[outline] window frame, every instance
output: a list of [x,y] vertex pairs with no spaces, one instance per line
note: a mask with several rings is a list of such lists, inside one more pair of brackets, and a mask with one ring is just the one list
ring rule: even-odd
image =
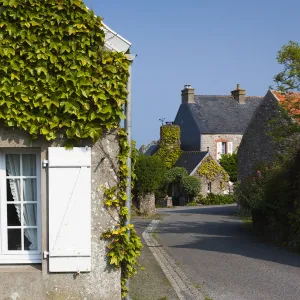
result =
[[212,185],[211,182],[208,182],[207,185],[207,193],[211,193],[212,189]]
[[[228,147],[227,142],[221,142],[222,144],[222,150],[221,155],[227,154],[228,152]],[[224,153],[223,151],[224,148]]]
[[[0,151],[0,264],[33,264],[42,262],[42,233],[41,210],[41,152],[36,149],[3,149],[3,147]],[[36,157],[36,176],[26,176],[20,175],[15,177],[22,179],[31,178],[35,177],[36,179],[37,191],[36,189],[37,215],[37,225],[33,227],[37,227],[37,250],[29,251],[31,250],[8,250],[7,232],[8,228],[7,223],[7,187],[6,164],[6,154],[34,154]],[[21,225],[21,229],[24,225]],[[23,236],[22,238],[22,244],[23,242]]]

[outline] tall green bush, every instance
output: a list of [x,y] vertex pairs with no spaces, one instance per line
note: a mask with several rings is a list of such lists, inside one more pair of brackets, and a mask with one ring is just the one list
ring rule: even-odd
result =
[[198,178],[194,177],[186,176],[188,177],[183,177],[181,181],[181,185],[185,194],[190,198],[192,199],[200,194],[201,186],[200,181]]
[[219,161],[220,164],[228,174],[231,182],[236,182],[237,180],[237,173],[238,169],[237,164],[237,153],[235,152],[231,154],[226,154],[222,155],[220,160]]
[[163,184],[166,168],[163,161],[159,157],[155,156],[138,155],[135,167],[136,181],[135,179],[134,194],[137,195],[144,195],[148,193],[155,193]]
[[165,183],[167,184],[176,183],[180,183],[183,178],[187,176],[188,176],[188,172],[184,168],[180,167],[173,167],[172,169],[168,170],[165,174]]

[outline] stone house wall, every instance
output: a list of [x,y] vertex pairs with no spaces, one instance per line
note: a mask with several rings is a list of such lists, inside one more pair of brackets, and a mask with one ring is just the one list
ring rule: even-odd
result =
[[261,163],[271,163],[274,159],[276,154],[282,150],[279,144],[276,145],[270,134],[273,129],[271,122],[280,117],[278,100],[274,96],[270,90],[268,92],[255,112],[244,135],[240,146],[238,150],[238,179],[241,180],[246,177],[251,175],[253,173],[255,166]]
[[[92,218],[91,231],[92,241],[92,270],[88,273],[82,273],[78,276],[73,273],[48,273],[48,259],[43,259],[42,264],[24,265],[0,265],[0,300],[64,300],[68,299],[79,300],[117,300],[121,298],[120,270],[112,269],[109,265],[106,258],[106,242],[101,239],[102,233],[116,223],[118,216],[109,214],[105,209],[103,201],[104,199],[102,186],[111,187],[118,183],[117,171],[118,169],[118,161],[117,157],[119,150],[118,138],[115,132],[111,132],[99,140],[94,144],[84,141],[79,146],[88,146],[92,147],[92,164],[91,168],[92,178],[92,188],[91,192],[92,198],[92,210],[91,214]],[[62,139],[51,143],[41,139],[32,142],[29,135],[21,130],[11,129],[6,129],[0,125],[0,148],[14,148],[19,147],[40,149],[41,153],[41,161],[47,158],[47,148],[50,146],[62,146]],[[47,196],[47,169],[41,168],[41,193],[42,237],[42,251],[48,251],[47,205],[48,201]]]
[[210,151],[210,152],[214,157],[215,159],[217,156],[217,142],[232,142],[233,147],[233,151],[235,151],[240,144],[243,136],[242,134],[202,134],[201,137],[201,151],[207,151],[208,146]]
[[223,192],[220,187],[221,179],[221,175],[217,176],[215,180],[213,181],[207,179],[206,177],[202,176],[199,175],[198,170],[191,176],[193,176],[199,178],[201,183],[201,195],[205,197],[207,196],[208,192],[208,183],[211,182],[211,192],[215,194],[222,194]]

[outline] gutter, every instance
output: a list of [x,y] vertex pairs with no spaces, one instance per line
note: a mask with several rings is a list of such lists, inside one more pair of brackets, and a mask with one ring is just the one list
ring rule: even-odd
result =
[[[129,76],[127,84],[127,89],[128,93],[127,98],[127,102],[125,106],[125,115],[126,117],[124,123],[124,128],[127,134],[127,140],[129,147],[129,154],[127,158],[126,164],[128,169],[128,173],[126,191],[127,200],[126,201],[126,207],[128,211],[128,216],[125,222],[125,227],[131,223],[131,183],[132,169],[131,165],[132,161],[131,159],[132,151],[132,65],[134,58],[135,60],[136,55],[130,54],[126,54],[127,59],[130,63],[129,68]],[[131,300],[128,293],[124,300]],[[126,285],[128,289],[130,283],[128,278]],[[130,237],[130,231],[128,231],[129,239]]]

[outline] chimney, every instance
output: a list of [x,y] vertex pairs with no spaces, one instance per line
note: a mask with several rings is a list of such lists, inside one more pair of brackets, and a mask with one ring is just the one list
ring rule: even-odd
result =
[[185,85],[183,90],[182,91],[181,95],[182,97],[182,104],[185,103],[194,103],[194,88],[190,85]]
[[244,104],[245,104],[245,99],[246,91],[245,89],[241,89],[239,84],[237,84],[237,86],[236,90],[231,91],[231,95],[239,102],[237,103]]

